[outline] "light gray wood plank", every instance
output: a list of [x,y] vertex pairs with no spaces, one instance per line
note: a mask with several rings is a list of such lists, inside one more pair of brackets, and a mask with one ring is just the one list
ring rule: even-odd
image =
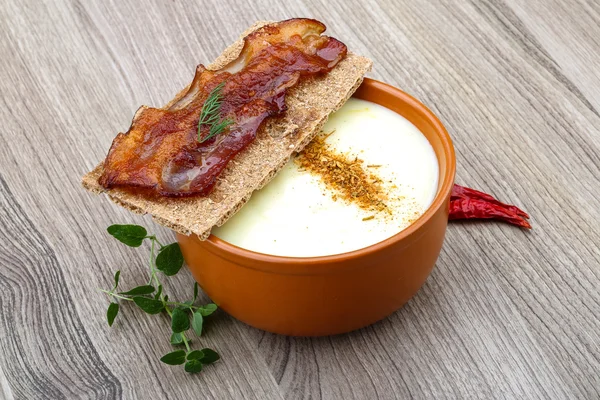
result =
[[98,353],[85,333],[83,322],[78,317],[73,318],[68,314],[75,308],[73,297],[63,284],[65,277],[60,268],[56,254],[45,239],[15,200],[5,181],[0,176],[0,201],[1,241],[4,245],[2,261],[3,269],[0,289],[3,293],[0,304],[2,310],[11,310],[2,314],[2,339],[3,369],[16,384],[9,389],[20,398],[32,397],[39,398],[57,398],[85,393],[93,397],[115,397],[121,395],[121,388],[118,380],[99,359]]
[[539,42],[566,76],[583,92],[596,109],[600,106],[600,93],[596,90],[600,83],[596,67],[600,61],[598,50],[600,46],[600,4],[594,0],[580,0],[573,2],[567,2],[556,0],[541,2],[523,2],[508,0],[506,2],[514,12],[528,28],[531,33]]
[[[4,397],[180,398],[193,396],[209,398],[518,398],[600,398],[600,292],[600,232],[599,223],[600,133],[598,65],[599,9],[594,1],[398,1],[376,2],[306,0],[298,2],[226,0],[166,2],[107,1],[103,2],[7,1],[0,10],[0,91],[2,100],[0,142],[1,261],[0,384]],[[247,26],[259,19],[280,19],[295,16],[313,16],[326,22],[332,34],[375,61],[373,76],[402,88],[420,99],[442,118],[454,138],[458,156],[458,181],[491,192],[530,211],[535,229],[529,232],[495,224],[452,224],[435,272],[415,298],[393,316],[364,330],[329,338],[290,338],[259,332],[221,313],[214,317],[201,344],[218,348],[224,360],[194,378],[159,362],[158,357],[169,350],[167,320],[150,318],[126,306],[112,330],[102,320],[107,301],[94,289],[109,286],[114,269],[123,269],[123,282],[134,284],[144,282],[147,248],[130,250],[109,239],[103,229],[113,222],[140,222],[152,228],[165,240],[172,240],[170,232],[81,191],[78,178],[103,157],[115,133],[126,128],[139,104],[162,105],[190,80],[196,63],[210,61]],[[168,286],[179,297],[190,293],[193,278],[185,271]]]

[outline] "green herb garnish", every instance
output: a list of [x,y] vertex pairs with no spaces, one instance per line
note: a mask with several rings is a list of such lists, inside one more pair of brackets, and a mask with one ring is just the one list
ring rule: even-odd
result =
[[[216,362],[220,357],[214,350],[207,348],[200,350],[191,350],[190,341],[186,335],[188,330],[193,329],[197,336],[201,335],[205,316],[212,314],[217,308],[216,304],[194,305],[198,296],[198,283],[194,284],[193,299],[183,302],[170,301],[163,291],[163,286],[160,281],[158,271],[167,276],[175,275],[182,267],[184,260],[178,243],[163,245],[159,242],[155,235],[148,235],[146,229],[137,225],[112,225],[106,230],[116,239],[131,247],[139,247],[145,239],[151,240],[151,247],[149,265],[150,278],[147,284],[124,291],[117,291],[120,278],[120,270],[114,274],[114,286],[109,290],[99,289],[110,297],[110,302],[106,315],[109,326],[112,326],[120,308],[119,302],[124,301],[132,302],[145,312],[149,314],[158,314],[165,312],[171,317],[171,329],[170,344],[174,346],[184,345],[185,349],[173,351],[163,356],[160,361],[170,365],[177,365],[184,364],[184,371],[191,373],[200,372],[204,366]],[[155,253],[158,245],[158,254]]]
[[[198,125],[198,141],[202,143],[220,134],[235,121],[229,118],[221,119],[221,115],[222,91],[225,85],[225,82],[222,83],[216,86],[209,94],[202,108]],[[209,133],[203,140],[201,137],[201,127],[204,125],[209,126]]]

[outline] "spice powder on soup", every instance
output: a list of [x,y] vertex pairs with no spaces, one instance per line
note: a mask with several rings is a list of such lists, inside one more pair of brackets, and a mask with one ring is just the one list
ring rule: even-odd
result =
[[[326,136],[321,135],[312,140],[296,158],[295,162],[302,169],[319,176],[324,184],[335,193],[331,197],[335,202],[339,199],[356,204],[360,208],[366,211],[391,215],[391,211],[386,204],[388,194],[383,182],[375,173],[369,170],[377,170],[378,165],[364,165],[364,161],[356,157],[351,157],[345,154],[341,154],[333,150],[325,141],[332,132]],[[370,216],[363,219],[365,221],[371,220],[375,216]]]

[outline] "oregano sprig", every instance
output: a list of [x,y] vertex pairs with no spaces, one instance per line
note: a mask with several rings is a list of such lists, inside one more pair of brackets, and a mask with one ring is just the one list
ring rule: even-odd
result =
[[133,302],[143,311],[149,314],[159,314],[164,312],[171,317],[171,332],[170,342],[172,346],[185,345],[185,350],[176,350],[163,356],[160,361],[170,365],[177,365],[184,364],[184,371],[191,373],[200,372],[204,366],[216,362],[220,357],[214,350],[207,348],[200,350],[192,350],[187,333],[191,328],[197,336],[201,336],[204,318],[216,311],[217,307],[214,303],[195,305],[198,295],[198,284],[194,282],[193,299],[183,302],[171,301],[163,291],[163,286],[160,280],[158,271],[167,276],[174,276],[181,268],[184,261],[178,242],[162,245],[155,235],[148,235],[147,230],[143,227],[136,225],[112,225],[107,228],[108,233],[121,242],[131,247],[138,247],[146,240],[151,240],[151,247],[149,261],[149,279],[147,284],[135,287],[125,291],[118,291],[120,276],[120,271],[115,271],[113,288],[109,290],[99,289],[109,296],[110,302],[106,315],[109,326],[113,325],[115,319],[119,312],[121,301]]

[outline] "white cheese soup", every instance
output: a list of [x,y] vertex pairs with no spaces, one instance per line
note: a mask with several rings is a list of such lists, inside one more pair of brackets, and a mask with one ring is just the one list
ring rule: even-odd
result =
[[257,252],[274,255],[300,257],[332,255],[360,249],[381,241],[405,229],[427,209],[434,199],[438,184],[438,163],[433,148],[423,134],[410,122],[399,114],[372,102],[351,98],[340,110],[331,115],[321,134],[298,156],[287,164],[265,188],[254,193],[248,203],[222,227],[213,229],[212,234],[237,246]]

